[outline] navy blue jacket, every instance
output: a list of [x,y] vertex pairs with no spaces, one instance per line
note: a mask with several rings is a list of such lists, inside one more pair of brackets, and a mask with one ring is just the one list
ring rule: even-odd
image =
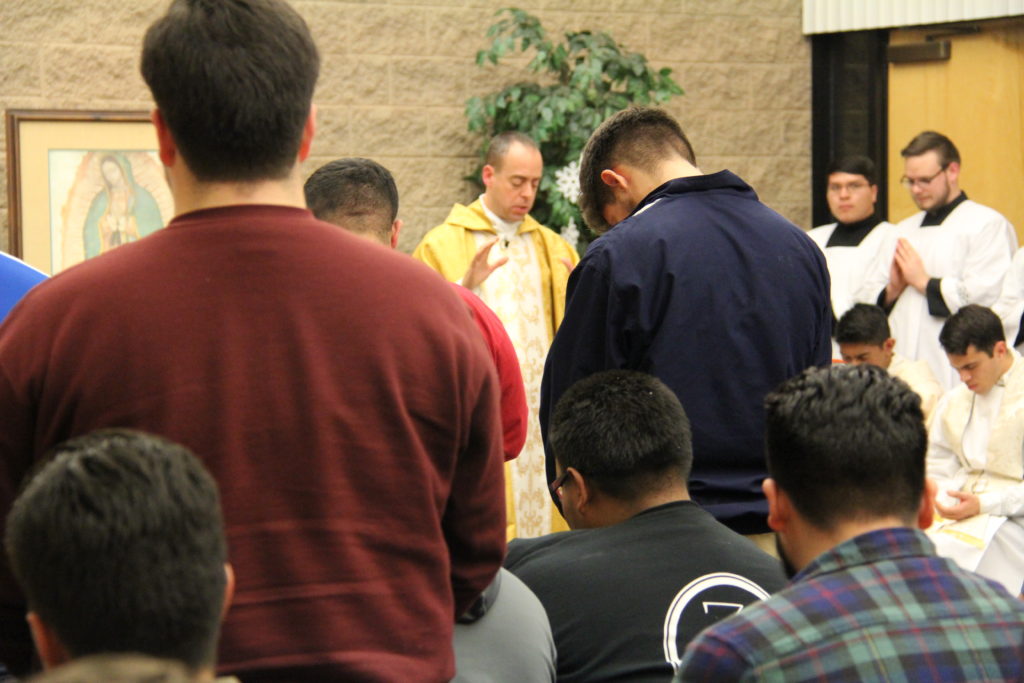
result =
[[651,192],[625,220],[593,242],[569,278],[565,316],[547,357],[541,392],[540,418],[545,442],[548,481],[555,479],[555,468],[547,437],[551,412],[564,391],[578,379],[606,369],[621,368],[643,371],[658,377],[677,394],[692,423],[694,462],[690,483],[691,496],[718,519],[740,533],[766,533],[767,505],[760,487],[765,475],[763,399],[768,392],[809,366],[829,364],[831,356],[830,281],[822,252],[801,230],[760,202],[751,187],[727,170],[715,174],[671,180]]

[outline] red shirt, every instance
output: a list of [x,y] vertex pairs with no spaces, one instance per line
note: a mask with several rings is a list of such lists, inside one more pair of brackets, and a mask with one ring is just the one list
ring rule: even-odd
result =
[[[204,461],[220,485],[230,553],[239,584],[224,626],[220,654],[221,670],[241,675],[265,673],[287,680],[448,680],[454,673],[451,640],[453,621],[492,579],[504,555],[504,498],[497,383],[491,357],[457,297],[425,266],[288,207],[248,205],[209,209],[178,217],[165,229],[63,272],[32,291],[0,328],[0,512],[5,518],[23,475],[49,446],[96,428],[119,426],[148,430],[187,445]],[[0,660],[23,670],[28,644],[23,601],[3,561],[0,571]]]
[[517,457],[525,444],[528,418],[528,407],[526,402],[525,389],[517,356],[512,342],[497,315],[478,297],[469,290],[455,283],[450,283],[455,291],[463,299],[482,334],[489,349],[496,368],[500,385],[503,438],[505,461],[511,460]]

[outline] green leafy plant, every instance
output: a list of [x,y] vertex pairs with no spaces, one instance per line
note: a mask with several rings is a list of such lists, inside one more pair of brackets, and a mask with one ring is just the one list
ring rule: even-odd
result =
[[633,104],[660,104],[684,92],[671,77],[671,68],[651,69],[644,55],[625,51],[608,33],[585,31],[565,32],[563,42],[553,43],[537,17],[519,9],[506,7],[496,14],[502,18],[488,29],[487,36],[493,40],[490,47],[477,53],[476,64],[485,69],[489,63],[495,65],[510,52],[534,52],[527,69],[542,76],[538,82],[519,82],[487,95],[470,97],[465,108],[469,131],[482,134],[481,162],[476,174],[468,178],[479,184],[486,143],[495,134],[508,130],[520,130],[530,135],[540,145],[545,163],[544,173],[532,214],[541,222],[558,231],[574,232],[583,222],[575,200],[579,185],[571,181],[578,173],[578,159],[589,136],[606,117]]

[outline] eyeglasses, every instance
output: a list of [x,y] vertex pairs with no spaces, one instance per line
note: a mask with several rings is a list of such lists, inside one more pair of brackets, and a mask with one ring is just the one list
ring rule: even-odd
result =
[[552,482],[549,487],[552,494],[555,495],[561,496],[560,489],[566,482],[569,477],[570,471],[567,469]]
[[911,189],[915,186],[919,186],[924,187],[928,185],[933,181],[947,169],[947,165],[943,165],[937,173],[930,177],[926,178],[919,178],[913,179],[904,175],[901,179],[901,183],[906,189]]
[[845,184],[828,184],[827,189],[828,193],[838,194],[842,193],[844,190],[849,193],[854,193],[866,188],[870,185],[865,182],[853,182]]

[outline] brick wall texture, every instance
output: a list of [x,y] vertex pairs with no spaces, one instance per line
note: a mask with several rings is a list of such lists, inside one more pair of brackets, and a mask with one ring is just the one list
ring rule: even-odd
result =
[[[467,132],[463,108],[468,96],[483,94],[527,76],[522,58],[494,67],[476,67],[474,54],[488,44],[485,33],[497,10],[509,3],[484,0],[410,0],[374,1],[294,0],[294,5],[307,20],[322,55],[322,70],[315,98],[318,109],[318,133],[304,171],[307,175],[322,163],[341,156],[368,156],[389,167],[397,179],[406,226],[400,247],[411,251],[423,232],[443,220],[453,202],[471,202],[476,190],[462,178],[473,169],[481,139]],[[668,67],[686,92],[666,106],[678,117],[694,145],[701,168],[707,172],[728,168],[748,181],[765,202],[804,228],[810,227],[810,48],[800,31],[800,0],[524,0],[519,6],[537,15],[551,34],[580,29],[605,30],[631,51],[643,52],[655,68]],[[149,110],[153,104],[137,69],[144,29],[165,10],[167,0],[0,0],[0,108],[18,109]],[[7,195],[0,196],[0,249],[8,244]],[[6,180],[6,153],[0,159]]]

